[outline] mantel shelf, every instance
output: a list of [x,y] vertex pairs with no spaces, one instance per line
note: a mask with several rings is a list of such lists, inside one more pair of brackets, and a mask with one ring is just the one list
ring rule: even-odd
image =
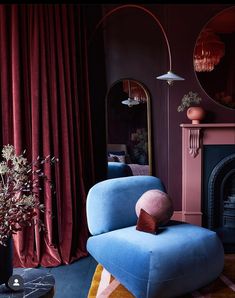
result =
[[210,123],[194,124],[186,124],[184,123],[179,125],[184,128],[211,128],[209,127],[214,128],[222,128],[235,127],[235,123]]

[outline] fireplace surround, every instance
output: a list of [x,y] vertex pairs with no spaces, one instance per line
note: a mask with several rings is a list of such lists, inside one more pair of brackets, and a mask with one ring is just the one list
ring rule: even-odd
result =
[[[234,185],[235,181],[235,123],[221,123],[211,124],[181,124],[182,132],[182,212],[175,212],[174,218],[201,226],[218,231],[222,236],[227,235],[227,230],[231,231],[235,236],[235,189]],[[216,156],[213,160],[205,160],[209,157]],[[230,184],[230,190],[227,189]]]

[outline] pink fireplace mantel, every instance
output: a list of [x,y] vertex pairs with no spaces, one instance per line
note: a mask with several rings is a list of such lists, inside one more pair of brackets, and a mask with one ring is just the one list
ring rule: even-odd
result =
[[235,123],[218,123],[214,124],[181,124],[182,130],[182,212],[178,211],[174,213],[173,219],[182,220],[193,224],[200,225],[202,224],[201,192],[202,192],[202,170],[203,162],[202,149],[203,145],[224,145],[235,144]]

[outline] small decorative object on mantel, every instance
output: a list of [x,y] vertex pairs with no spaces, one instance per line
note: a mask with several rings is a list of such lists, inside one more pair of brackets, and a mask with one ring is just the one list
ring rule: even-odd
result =
[[204,118],[205,114],[205,112],[203,108],[201,107],[191,107],[187,109],[187,116],[191,121],[192,119],[192,124],[199,124],[202,119]]
[[189,93],[184,95],[181,101],[181,104],[178,106],[177,111],[179,112],[184,111],[185,108],[189,108],[187,110],[187,116],[191,121],[192,119],[192,124],[199,124],[202,119],[204,118],[205,114],[205,112],[203,108],[199,106],[194,106],[194,104],[198,104],[201,102],[202,98],[198,96],[198,93],[190,91]]
[[57,162],[58,158],[48,156],[44,158],[39,157],[33,162],[29,163],[26,157],[24,157],[24,153],[20,155],[16,154],[14,146],[10,145],[3,145],[2,154],[3,161],[0,162],[0,261],[0,284],[5,283],[11,275],[13,270],[12,265],[12,243],[11,245],[12,236],[25,227],[28,226],[38,225],[39,229],[47,230],[39,218],[37,221],[37,215],[41,212],[46,212],[44,205],[39,202],[39,193],[44,185],[42,182],[49,183],[51,190],[53,186],[45,172],[45,168],[46,164],[53,164]]

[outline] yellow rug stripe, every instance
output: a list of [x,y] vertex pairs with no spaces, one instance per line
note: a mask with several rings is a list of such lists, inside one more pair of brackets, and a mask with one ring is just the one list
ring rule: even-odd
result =
[[99,284],[100,281],[103,268],[100,264],[98,264],[95,271],[93,276],[91,285],[92,285],[89,290],[88,297],[91,298],[95,298],[98,290]]
[[[101,276],[103,268],[101,264],[98,264],[97,266],[92,280],[90,290],[89,288],[88,298],[96,298],[96,296],[98,289]],[[115,291],[110,295],[110,298],[136,298],[124,287],[125,286],[119,285]],[[111,281],[115,278],[111,277]]]

